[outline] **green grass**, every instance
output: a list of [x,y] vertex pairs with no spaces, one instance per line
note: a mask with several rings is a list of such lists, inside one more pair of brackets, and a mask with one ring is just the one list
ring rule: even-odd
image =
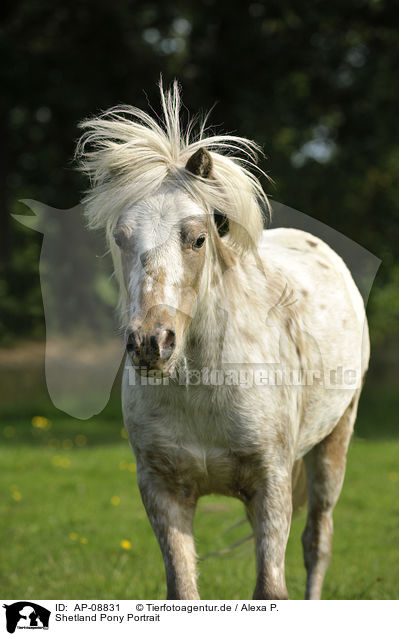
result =
[[[0,543],[2,554],[0,576],[0,596],[5,599],[34,598],[128,599],[165,598],[165,588],[162,558],[139,497],[133,458],[127,442],[122,436],[119,402],[117,397],[101,415],[86,422],[74,420],[50,407],[48,401],[5,405],[2,409],[0,460],[2,468],[0,479]],[[335,512],[335,532],[333,556],[324,587],[324,599],[399,599],[399,439],[395,427],[397,408],[396,393],[384,393],[384,406],[378,409],[378,396],[369,400],[361,410],[357,436],[351,444],[344,488]],[[253,545],[249,542],[227,554],[200,561],[200,591],[202,599],[242,599],[251,597],[255,575]],[[222,497],[205,497],[200,502],[194,524],[199,555],[223,548],[250,533],[248,525],[230,528],[244,516],[240,502]],[[286,558],[286,574],[290,598],[303,598],[305,577],[300,542],[305,516],[303,510],[293,522]],[[33,415],[44,415],[51,419],[51,428],[47,430],[34,427],[31,422]],[[122,548],[121,541],[130,541],[130,549]],[[380,428],[373,427],[372,420],[380,424]]]

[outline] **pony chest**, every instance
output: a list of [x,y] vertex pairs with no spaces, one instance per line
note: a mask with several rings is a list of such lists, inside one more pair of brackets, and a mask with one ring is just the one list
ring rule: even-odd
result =
[[251,440],[237,427],[230,428],[227,422],[221,418],[216,421],[197,421],[193,419],[189,422],[172,420],[165,422],[153,422],[147,430],[146,439],[141,436],[135,441],[140,447],[140,455],[147,471],[160,478],[167,488],[182,497],[196,497],[211,493],[231,495],[246,500],[248,492],[252,491],[254,482],[258,477],[263,459],[263,455],[255,442]]
[[256,480],[257,467],[259,463],[256,453],[244,452],[221,447],[208,446],[187,442],[180,445],[156,444],[146,450],[144,454],[146,467],[155,475],[160,478],[167,488],[181,497],[186,499],[212,493],[224,494],[238,497],[244,500],[250,498],[253,484]]
[[125,410],[125,421],[136,456],[139,471],[141,465],[146,473],[161,479],[166,487],[185,498],[210,493],[219,493],[245,498],[242,493],[250,490],[253,480],[257,478],[263,456],[258,437],[255,432],[242,424],[239,417],[232,417],[232,414],[221,410],[219,405],[198,395],[199,400],[194,399],[186,400],[181,398],[148,402],[142,392]]

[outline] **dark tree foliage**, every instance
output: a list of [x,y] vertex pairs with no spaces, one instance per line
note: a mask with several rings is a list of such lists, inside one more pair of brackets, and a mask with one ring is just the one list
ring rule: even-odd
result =
[[165,85],[176,76],[182,84],[184,103],[191,114],[215,106],[209,121],[220,131],[231,131],[257,140],[267,154],[262,166],[275,180],[275,185],[265,184],[270,196],[315,217],[346,234],[383,259],[373,308],[376,331],[383,337],[397,328],[399,270],[395,265],[399,242],[399,121],[398,114],[399,70],[398,6],[394,0],[299,0],[236,2],[221,0],[150,1],[146,0],[91,1],[25,0],[4,3],[0,37],[1,90],[0,249],[1,264],[0,337],[4,340],[43,334],[43,319],[37,266],[42,237],[14,223],[9,212],[25,212],[18,199],[35,198],[60,209],[75,206],[87,184],[74,168],[72,160],[80,119],[118,103],[129,103],[143,108],[158,107],[157,83],[162,72]]

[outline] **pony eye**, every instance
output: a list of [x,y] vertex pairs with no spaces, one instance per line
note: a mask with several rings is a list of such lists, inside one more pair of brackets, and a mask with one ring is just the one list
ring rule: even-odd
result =
[[114,230],[113,235],[114,240],[116,245],[121,249],[125,248],[126,247],[129,236],[126,231],[126,228],[122,227],[119,227]]
[[192,244],[193,248],[198,249],[199,249],[204,245],[206,237],[205,235],[200,235]]

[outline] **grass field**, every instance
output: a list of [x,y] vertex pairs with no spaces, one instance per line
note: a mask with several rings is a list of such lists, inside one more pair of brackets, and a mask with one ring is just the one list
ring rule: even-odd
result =
[[[4,404],[1,411],[0,486],[1,544],[0,596],[5,599],[37,598],[122,599],[165,598],[163,565],[159,549],[145,514],[137,488],[134,461],[127,442],[123,435],[117,395],[101,415],[84,422],[70,418],[51,407],[49,400]],[[398,398],[394,391],[368,392],[362,404],[356,434],[350,448],[347,473],[343,491],[335,513],[335,532],[333,558],[325,582],[324,599],[399,599],[399,437],[397,427]],[[200,591],[202,599],[245,599],[251,596],[255,577],[253,543],[248,542],[227,554],[208,558],[200,563]],[[251,532],[247,524],[231,529],[244,515],[240,502],[220,497],[207,497],[200,501],[195,523],[197,548],[200,555],[223,548]],[[290,598],[301,599],[304,591],[304,573],[300,540],[306,514],[303,510],[293,522],[286,558],[287,581]]]

